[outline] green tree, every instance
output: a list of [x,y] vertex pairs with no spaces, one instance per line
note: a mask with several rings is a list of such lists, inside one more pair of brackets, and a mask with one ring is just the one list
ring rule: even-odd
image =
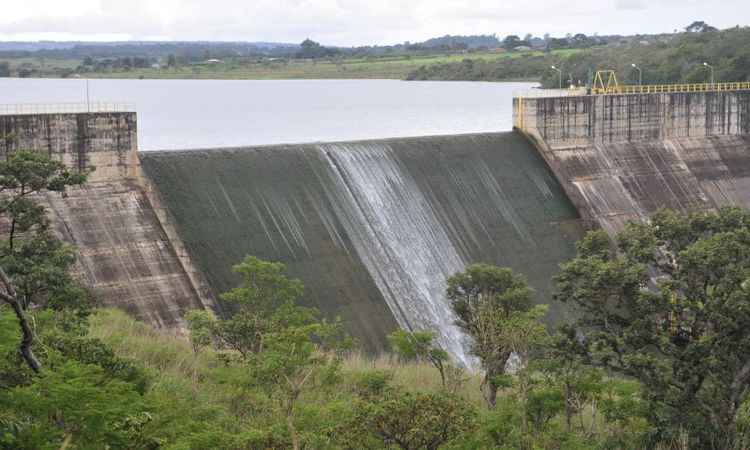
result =
[[703,21],[696,21],[685,27],[685,31],[689,33],[698,33],[715,32],[719,30]]
[[9,224],[6,238],[0,246],[0,298],[11,307],[17,318],[22,337],[19,346],[19,352],[30,368],[37,373],[42,367],[33,352],[34,334],[27,315],[27,309],[33,304],[37,306],[51,306],[58,309],[66,306],[64,300],[75,300],[81,307],[79,300],[85,297],[80,289],[76,289],[68,272],[74,261],[71,250],[59,242],[51,233],[45,209],[31,197],[35,194],[45,191],[64,192],[67,187],[79,185],[85,182],[87,173],[72,173],[61,163],[52,160],[47,156],[39,153],[20,151],[8,156],[5,161],[0,162],[0,190],[4,194],[0,202],[0,216],[4,216]]
[[519,46],[523,44],[523,41],[516,35],[508,35],[503,41],[503,45],[506,49],[511,50],[512,50]]
[[300,44],[300,50],[297,54],[297,57],[302,58],[320,58],[325,57],[332,56],[338,53],[335,49],[322,46],[317,42],[311,40],[311,39],[307,39]]
[[403,450],[434,450],[475,429],[477,419],[475,410],[462,398],[444,391],[436,392],[415,392],[392,389],[382,397],[369,401],[358,402],[352,419],[341,426],[337,438],[344,444],[344,448],[370,448],[365,444],[373,438],[387,447],[394,445]]
[[210,346],[213,341],[213,336],[216,325],[216,320],[211,312],[204,310],[191,310],[185,314],[185,319],[190,336],[190,340],[194,353],[198,353],[202,348]]
[[549,377],[549,384],[555,386],[560,390],[564,403],[565,430],[570,433],[573,428],[573,418],[579,414],[581,428],[583,428],[585,407],[592,402],[597,400],[603,389],[603,376],[600,370],[591,366],[591,361],[589,355],[589,348],[585,339],[573,326],[563,325],[551,338],[542,358],[538,362],[538,368]]
[[435,335],[432,331],[416,331],[412,332],[404,330],[398,330],[387,336],[391,347],[399,357],[407,361],[415,360],[428,362],[438,370],[441,378],[442,387],[446,389],[446,371],[449,364],[448,359],[448,353],[437,345],[434,341]]
[[249,255],[243,262],[235,266],[233,270],[242,276],[242,285],[222,295],[221,299],[232,305],[237,310],[230,319],[218,321],[214,328],[215,335],[220,345],[238,352],[245,360],[252,354],[260,353],[264,347],[265,336],[271,331],[290,325],[304,325],[313,321],[314,311],[301,308],[294,309],[294,314],[290,316],[283,316],[276,314],[282,306],[293,306],[302,295],[304,290],[301,281],[288,278],[285,274],[285,264],[264,261]]
[[612,248],[604,232],[591,232],[578,245],[578,256],[565,264],[556,280],[559,300],[575,305],[581,317],[577,325],[585,334],[597,363],[614,372],[637,379],[643,386],[644,399],[648,404],[648,418],[657,431],[654,438],[667,441],[678,438],[682,430],[690,432],[690,448],[733,448],[746,446],[737,432],[737,416],[750,388],[750,238],[750,214],[737,208],[723,208],[717,213],[696,213],[684,216],[671,211],[661,211],[647,224],[630,224],[616,237],[617,249]]
[[532,310],[532,291],[523,277],[515,274],[509,269],[483,264],[476,264],[468,267],[465,272],[454,275],[448,281],[447,295],[458,318],[457,325],[472,338],[471,352],[481,360],[485,374],[482,384],[483,395],[489,407],[495,408],[498,385],[497,378],[505,374],[505,367],[514,349],[525,347],[523,332],[513,325],[527,322],[528,317],[521,317]]
[[301,448],[302,442],[295,421],[296,408],[302,393],[315,387],[330,385],[337,380],[340,369],[342,352],[350,350],[354,342],[344,333],[342,323],[338,320],[332,322],[320,319],[317,311],[297,304],[304,290],[301,281],[286,277],[284,264],[263,261],[250,255],[233,269],[243,277],[242,285],[222,295],[223,300],[234,305],[238,310],[230,319],[217,321],[213,326],[214,335],[226,348],[237,351],[248,368],[251,382],[261,387],[271,396],[278,399],[295,450]]
[[[343,336],[341,324],[320,321],[301,325],[292,325],[275,331],[267,336],[266,345],[262,352],[251,355],[249,367],[253,381],[267,390],[270,394],[278,399],[292,440],[292,445],[295,450],[302,448],[302,443],[295,422],[296,408],[302,394],[317,387],[332,386],[339,382],[339,375],[341,364],[341,351],[349,349],[348,340]],[[295,315],[294,307],[286,306],[281,308],[280,315]]]
[[7,62],[0,62],[0,78],[5,77],[10,77],[11,73],[10,72],[10,64]]
[[132,384],[111,378],[99,366],[82,364],[70,360],[52,370],[46,370],[29,385],[13,388],[0,398],[0,410],[12,411],[19,423],[12,432],[0,437],[0,443],[7,444],[7,448],[23,449],[56,448],[98,449],[103,448],[121,449],[148,448],[134,446],[133,423],[146,409],[142,398]]

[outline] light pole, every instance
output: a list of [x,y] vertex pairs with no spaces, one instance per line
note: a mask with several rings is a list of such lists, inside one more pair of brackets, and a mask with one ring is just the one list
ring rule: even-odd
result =
[[633,62],[632,67],[638,71],[639,75],[639,86],[643,85],[642,84],[642,69],[634,63]]
[[561,69],[555,68],[557,67],[553,65],[553,66],[549,67],[553,70],[557,71],[559,76],[559,89],[562,89],[562,73]]
[[711,77],[711,85],[714,85],[715,81],[714,71],[714,67],[706,62],[704,62],[703,65],[708,68],[710,69]]

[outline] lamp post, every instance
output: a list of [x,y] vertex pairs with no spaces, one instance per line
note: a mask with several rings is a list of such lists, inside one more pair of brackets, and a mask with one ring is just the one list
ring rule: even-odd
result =
[[559,81],[559,89],[562,89],[562,73],[561,69],[556,68],[554,65],[550,67],[551,69],[556,71],[557,73],[558,71]]
[[639,75],[639,86],[643,85],[642,84],[642,70],[639,66],[634,63],[633,62],[632,67],[638,71]]
[[703,65],[708,68],[710,69],[711,79],[711,85],[714,85],[715,81],[715,75],[714,77],[715,72],[714,71],[714,67],[706,62],[704,62]]

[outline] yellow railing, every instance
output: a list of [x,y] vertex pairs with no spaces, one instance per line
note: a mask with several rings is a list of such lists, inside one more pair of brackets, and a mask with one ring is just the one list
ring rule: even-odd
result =
[[750,82],[727,82],[723,83],[706,83],[684,84],[641,85],[626,85],[612,86],[605,88],[593,88],[591,92],[596,95],[611,94],[631,94],[654,93],[704,92],[730,91],[737,90],[750,90]]

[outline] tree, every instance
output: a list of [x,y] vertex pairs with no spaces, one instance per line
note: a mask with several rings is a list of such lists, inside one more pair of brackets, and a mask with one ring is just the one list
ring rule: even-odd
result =
[[10,64],[7,62],[0,62],[0,78],[5,77],[10,77],[11,74],[10,69]]
[[580,316],[577,327],[587,335],[596,364],[614,372],[637,379],[642,384],[650,422],[658,432],[656,438],[664,440],[676,438],[683,430],[690,431],[690,448],[737,448],[746,444],[738,441],[737,424],[739,407],[748,397],[750,380],[750,214],[737,208],[723,208],[717,213],[703,212],[683,215],[670,211],[661,211],[647,224],[629,224],[616,238],[616,252],[602,231],[590,232],[578,245],[578,256],[564,265],[556,281],[558,299],[575,306]]
[[573,326],[563,325],[552,337],[543,357],[537,362],[541,371],[549,376],[549,384],[559,388],[564,404],[565,428],[567,433],[572,431],[572,422],[575,415],[580,414],[581,428],[584,424],[583,413],[587,404],[597,398],[603,388],[601,370],[592,367],[589,355],[589,348],[585,339]]
[[176,58],[174,54],[169,54],[168,57],[167,62],[167,66],[171,68],[173,68],[177,66],[177,62]]
[[579,48],[590,47],[591,43],[590,39],[584,34],[580,33],[578,33],[571,38],[571,43],[574,47]]
[[[292,325],[275,331],[267,336],[266,345],[262,352],[254,354],[250,357],[248,366],[251,373],[251,379],[256,383],[266,388],[270,394],[278,399],[291,437],[294,450],[298,450],[303,447],[295,423],[296,407],[303,393],[317,386],[331,386],[337,383],[341,362],[341,352],[350,348],[350,341],[342,332],[343,328],[339,322],[318,321],[299,326]],[[285,304],[278,313],[283,316],[293,316],[297,314],[296,307]]]
[[388,340],[393,350],[403,359],[407,361],[412,360],[416,360],[427,361],[439,371],[443,388],[446,388],[446,371],[448,363],[448,353],[444,350],[434,343],[435,334],[430,331],[418,331],[412,332],[404,330],[398,330],[388,335]]
[[703,21],[696,21],[685,27],[685,31],[689,33],[698,33],[715,32],[719,30]]
[[373,437],[387,446],[394,445],[403,450],[436,450],[443,445],[472,430],[476,425],[476,412],[466,401],[455,395],[445,392],[414,392],[391,389],[385,396],[369,401],[356,403],[354,417],[340,428],[338,439],[343,441],[347,448],[366,448],[361,441],[369,436]]
[[[8,222],[7,238],[0,247],[0,298],[14,310],[22,336],[19,346],[19,352],[30,368],[36,372],[41,371],[41,366],[32,349],[34,335],[25,311],[33,304],[58,308],[65,306],[63,300],[79,300],[84,297],[79,289],[70,295],[75,286],[68,272],[74,261],[71,250],[63,245],[51,234],[45,210],[30,196],[43,191],[64,192],[67,187],[79,185],[85,182],[87,173],[72,173],[61,163],[51,160],[48,156],[31,152],[20,151],[9,155],[5,161],[0,162],[0,190],[4,194],[0,202],[0,216],[4,216]],[[24,235],[18,243],[19,235]]]
[[465,272],[454,275],[448,281],[447,295],[458,318],[456,324],[473,339],[471,352],[479,358],[485,371],[485,376],[482,382],[482,389],[485,400],[492,409],[495,405],[498,386],[497,378],[505,373],[505,367],[515,347],[519,347],[523,344],[520,340],[521,334],[512,332],[514,321],[518,321],[519,316],[530,312],[532,305],[532,291],[523,277],[516,275],[509,269],[483,264],[475,264],[468,267]]
[[503,41],[503,45],[506,49],[511,50],[523,44],[521,40],[518,36],[514,35],[508,35]]
[[186,313],[185,318],[190,335],[190,339],[195,355],[204,347],[212,345],[214,331],[216,324],[216,320],[212,314],[206,310],[192,310]]
[[14,432],[0,437],[0,447],[4,440],[10,444],[7,448],[24,449],[53,448],[79,448],[86,449],[109,448],[115,449],[156,448],[152,446],[135,446],[132,422],[145,412],[144,400],[130,383],[108,377],[103,369],[95,365],[80,364],[70,359],[54,370],[46,370],[29,385],[13,388],[0,398],[0,409],[6,408],[22,419],[23,425]]
[[295,450],[301,448],[302,444],[295,422],[296,407],[302,393],[315,386],[328,385],[337,379],[343,352],[351,349],[353,342],[344,332],[340,320],[332,321],[320,320],[317,311],[297,304],[304,290],[302,283],[285,275],[285,264],[263,261],[250,255],[244,261],[233,268],[243,277],[242,285],[222,295],[223,300],[236,306],[237,311],[230,319],[218,321],[209,326],[204,318],[191,313],[191,321],[198,331],[211,327],[220,344],[239,353],[243,363],[247,364],[251,382],[264,388],[268,394],[278,400]]
[[313,321],[315,314],[313,310],[302,308],[295,309],[293,315],[281,316],[277,314],[283,306],[293,306],[302,295],[304,289],[300,280],[286,277],[284,264],[264,261],[250,255],[232,269],[243,277],[242,285],[222,295],[221,299],[237,308],[235,314],[229,319],[217,322],[214,328],[214,333],[220,345],[238,351],[245,360],[253,353],[259,353],[263,350],[265,337],[270,331],[292,325],[306,325]]
[[300,50],[297,54],[297,58],[320,58],[335,55],[337,52],[333,49],[325,47],[318,43],[310,39],[305,39],[300,45]]

